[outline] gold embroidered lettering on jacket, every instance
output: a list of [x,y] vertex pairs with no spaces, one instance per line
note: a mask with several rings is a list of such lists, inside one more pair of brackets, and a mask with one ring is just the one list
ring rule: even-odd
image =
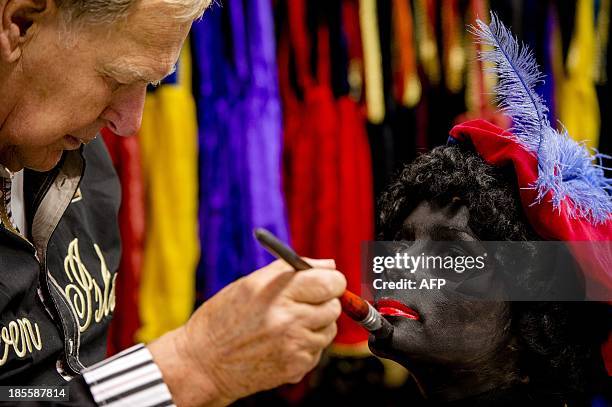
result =
[[100,263],[100,270],[103,283],[102,289],[87,269],[86,265],[82,262],[79,251],[78,240],[76,237],[69,245],[67,255],[64,261],[64,268],[70,282],[64,289],[65,296],[71,304],[75,311],[78,319],[80,333],[88,329],[93,321],[98,323],[106,316],[113,312],[115,307],[115,291],[116,273],[113,277],[109,270],[102,252],[98,245],[94,243],[94,248],[99,259]]
[[33,353],[34,349],[38,350],[42,350],[42,343],[39,328],[37,323],[32,324],[27,318],[20,318],[9,322],[8,326],[1,326],[0,334],[3,350],[0,359],[0,366],[3,366],[7,361],[11,348],[19,358],[23,358],[28,353]]

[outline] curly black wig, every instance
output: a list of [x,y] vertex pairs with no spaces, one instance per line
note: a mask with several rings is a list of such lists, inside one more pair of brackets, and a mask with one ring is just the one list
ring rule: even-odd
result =
[[[469,226],[482,241],[526,241],[541,240],[528,223],[520,203],[514,172],[510,168],[500,169],[487,164],[476,153],[465,146],[441,146],[423,155],[404,168],[383,194],[379,203],[379,239],[384,240],[398,240],[403,220],[423,201],[429,201],[443,206],[450,203],[453,198],[459,197],[469,210]],[[609,305],[591,302],[511,302],[510,307],[512,333],[518,341],[519,366],[523,385],[536,399],[556,400],[570,405],[586,403],[593,395],[604,393],[609,383],[600,350],[611,328]]]

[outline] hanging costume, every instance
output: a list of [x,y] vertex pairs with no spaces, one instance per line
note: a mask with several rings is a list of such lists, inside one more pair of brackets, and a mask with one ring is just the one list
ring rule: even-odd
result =
[[574,36],[571,42],[567,57],[567,75],[559,80],[559,119],[567,127],[568,133],[578,141],[584,141],[588,147],[597,148],[599,139],[600,119],[600,114],[595,85],[595,70],[593,66],[596,52],[594,6],[592,0],[578,0],[576,8],[576,19]]
[[[194,24],[192,34],[194,53],[195,81],[200,147],[200,235],[202,256],[197,275],[198,302],[203,301],[231,282],[270,262],[273,258],[261,248],[252,237],[253,227],[266,227],[281,239],[287,240],[287,226],[281,184],[281,115],[277,80],[275,47],[271,4],[264,0],[244,2],[236,0],[229,2],[228,7],[214,7],[209,10],[203,20]],[[229,39],[225,41],[218,39],[225,34]]]
[[138,312],[138,298],[140,286],[140,278],[143,261],[145,234],[145,200],[141,167],[139,140],[135,137],[120,137],[105,128],[101,132],[120,180],[122,201],[119,211],[119,222],[122,244],[122,251],[117,280],[116,295],[116,311],[110,326],[108,342],[108,356],[112,355],[135,344],[135,335],[140,325],[140,320]]
[[[306,256],[324,258],[335,258],[338,269],[346,275],[349,289],[360,292],[361,286],[359,256],[360,242],[370,240],[373,235],[373,205],[370,155],[364,120],[357,104],[346,94],[334,98],[332,87],[330,48],[335,37],[331,21],[319,22],[314,32],[316,45],[311,46],[316,52],[316,76],[310,72],[311,43],[306,27],[306,5],[304,1],[288,1],[289,36],[281,36],[279,44],[279,74],[284,105],[285,127],[284,144],[285,184],[292,242],[298,252]],[[334,343],[338,350],[364,343],[368,335],[344,314],[338,322],[338,334]],[[290,76],[291,50],[295,59],[297,90],[292,85]],[[334,4],[339,7],[324,17],[330,20],[332,14],[340,20],[340,3]]]

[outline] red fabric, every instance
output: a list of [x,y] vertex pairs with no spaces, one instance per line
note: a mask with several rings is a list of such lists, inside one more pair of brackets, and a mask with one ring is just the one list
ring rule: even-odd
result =
[[348,54],[349,60],[357,59],[361,61],[363,58],[363,53],[359,22],[359,5],[357,0],[344,0],[342,3],[342,23],[346,37]]
[[[326,26],[320,27],[318,32],[317,73],[316,78],[310,74],[310,45],[305,25],[304,0],[287,1],[289,16],[289,36],[281,35],[278,48],[279,76],[284,112],[284,183],[288,206],[290,231],[292,243],[298,253],[309,257],[336,258],[337,267],[347,276],[348,288],[357,293],[361,293],[360,252],[361,241],[373,239],[373,204],[371,159],[364,118],[355,102],[346,97],[335,100],[330,85],[329,35]],[[334,343],[346,345],[364,343],[368,333],[343,314],[338,323],[338,334]],[[297,82],[303,93],[303,101],[297,100],[289,80],[290,54],[292,50],[297,68]]]
[[[587,282],[587,292],[604,295],[612,291],[612,254],[608,243],[585,244],[579,242],[612,242],[612,213],[605,222],[597,225],[569,216],[570,202],[565,203],[559,210],[554,210],[549,194],[537,204],[532,204],[536,201],[537,191],[530,188],[538,178],[537,161],[535,155],[527,151],[513,139],[512,134],[484,120],[473,120],[454,126],[450,133],[453,138],[460,141],[470,141],[480,156],[489,164],[499,167],[513,165],[516,174],[523,208],[531,225],[541,238],[548,240],[573,242],[570,247],[584,272]],[[608,371],[612,376],[612,338],[611,336],[603,350]]]
[[138,297],[140,276],[144,248],[145,230],[145,209],[138,137],[119,137],[104,128],[102,135],[110,153],[121,183],[122,201],[119,213],[119,220],[122,243],[122,254],[115,287],[116,303],[113,319],[110,328],[108,339],[108,356],[112,355],[135,344],[135,334],[140,325],[138,310]]
[[[338,254],[341,226],[338,217],[341,211],[339,189],[339,172],[340,168],[339,153],[341,148],[338,137],[339,123],[333,94],[330,85],[331,68],[329,62],[329,52],[327,30],[321,29],[318,33],[319,50],[318,55],[318,83],[305,87],[305,105],[307,109],[307,116],[318,120],[309,120],[307,125],[310,129],[309,133],[315,135],[317,150],[314,162],[316,167],[315,171],[317,186],[316,212],[314,222],[314,251],[317,257],[328,258],[336,258]],[[341,267],[341,263],[336,266]]]
[[[339,120],[339,127],[337,135],[339,139],[339,164],[340,168],[339,179],[340,210],[338,220],[341,232],[338,238],[338,255],[337,260],[339,269],[347,276],[347,289],[358,294],[362,293],[360,264],[361,242],[373,240],[374,236],[373,180],[370,150],[367,134],[365,128],[365,118],[358,105],[346,95],[337,101]],[[348,344],[359,343],[367,339],[367,333],[343,313],[338,322],[339,332],[335,343]]]

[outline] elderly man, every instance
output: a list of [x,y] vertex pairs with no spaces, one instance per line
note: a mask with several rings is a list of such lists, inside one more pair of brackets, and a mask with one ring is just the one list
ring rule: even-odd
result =
[[63,385],[70,380],[70,398],[77,404],[148,405],[222,405],[252,393],[301,379],[318,361],[322,350],[336,335],[335,321],[341,312],[337,298],[345,289],[345,280],[332,261],[313,261],[318,269],[296,274],[285,263],[275,262],[230,285],[196,311],[187,324],[146,346],[138,345],[104,361],[106,332],[114,307],[114,283],[120,253],[117,222],[118,184],[108,156],[96,134],[104,126],[121,135],[131,135],[139,129],[147,84],[160,80],[171,72],[193,20],[201,15],[211,0],[0,0],[0,183],[3,199],[0,203],[0,378],[5,385]]

